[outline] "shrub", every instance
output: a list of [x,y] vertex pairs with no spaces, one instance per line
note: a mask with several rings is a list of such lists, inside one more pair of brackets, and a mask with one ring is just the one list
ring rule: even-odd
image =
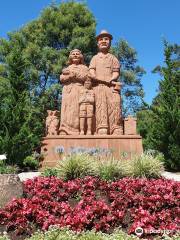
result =
[[96,176],[100,177],[100,179],[108,181],[113,181],[121,178],[125,176],[124,169],[124,164],[122,161],[114,159],[113,157],[110,157],[106,159],[101,159],[93,158],[91,162],[92,166],[93,169]]
[[139,156],[135,156],[130,160],[126,160],[124,168],[126,176],[137,177],[157,178],[161,176],[162,171],[164,170],[163,163],[163,158],[161,154],[155,154],[151,152],[145,152]]
[[7,237],[9,236],[0,236],[0,240],[11,240]]
[[33,156],[27,156],[23,161],[23,165],[29,169],[34,170],[38,169],[39,165],[39,161]]
[[15,164],[14,166],[12,165],[13,166],[7,165],[6,164],[4,160],[0,160],[0,174],[14,174],[18,172],[18,168]]
[[57,172],[58,176],[66,180],[69,180],[77,178],[81,178],[92,174],[92,169],[91,165],[90,156],[87,154],[71,154],[62,159],[58,164],[57,168]]
[[[81,178],[88,175],[95,176],[108,181],[113,181],[121,178],[126,176],[135,177],[139,177],[156,178],[161,176],[161,172],[164,170],[163,165],[163,155],[158,152],[153,151],[149,151],[139,156],[135,156],[130,160],[122,159],[128,157],[124,154],[121,158],[117,160],[112,157],[109,153],[104,155],[100,154],[99,150],[96,149],[87,151],[83,148],[75,148],[70,155],[65,155],[63,159],[59,163],[56,170],[47,170],[49,171],[43,174],[46,176],[58,176],[66,180],[74,179],[77,178]],[[84,153],[79,153],[83,149]],[[106,150],[102,152],[107,152]]]
[[5,208],[0,210],[0,224],[5,225],[8,232],[13,230],[18,234],[27,233],[31,233],[35,226],[39,229],[44,230],[48,230],[50,226],[57,225],[60,227],[69,227],[71,230],[79,232],[89,230],[101,231],[109,234],[114,229],[118,227],[123,227],[130,234],[134,234],[137,227],[143,228],[144,232],[143,237],[149,237],[150,231],[165,230],[171,230],[174,235],[179,229],[179,195],[180,183],[171,180],[161,179],[153,179],[149,180],[145,178],[138,179],[126,178],[113,182],[108,182],[92,177],[86,177],[82,179],[76,179],[69,181],[64,181],[55,177],[39,177],[31,180],[27,180],[24,184],[24,194],[25,198],[12,200]]
[[42,176],[48,177],[57,176],[58,176],[58,170],[55,168],[47,168],[42,172]]

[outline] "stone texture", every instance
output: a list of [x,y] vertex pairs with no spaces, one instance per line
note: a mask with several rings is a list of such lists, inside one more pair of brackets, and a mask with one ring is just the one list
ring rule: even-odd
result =
[[136,135],[137,133],[136,127],[136,123],[137,119],[131,116],[127,116],[129,117],[125,118],[124,123],[124,134],[127,135]]
[[143,152],[142,143],[142,139],[140,135],[131,135],[133,136],[127,135],[116,136],[114,135],[88,135],[90,136],[84,135],[78,135],[74,136],[70,135],[65,135],[67,136],[52,136],[43,138],[42,145],[41,153],[45,154],[44,155],[44,159],[42,163],[42,168],[45,168],[47,166],[52,167],[56,166],[57,162],[61,159],[60,158],[57,152],[56,154],[55,148],[63,146],[66,152],[71,147],[79,147],[92,148],[94,147],[111,149],[113,150],[113,154],[115,157],[119,157],[121,153],[127,152],[126,153],[128,154],[127,158],[130,158],[133,153],[137,154],[141,154]]
[[59,111],[53,111],[49,110],[47,111],[48,115],[46,119],[46,135],[56,135],[58,134],[59,120]]
[[122,117],[122,109],[121,104],[120,89],[121,85],[117,82],[120,75],[120,65],[118,59],[113,55],[109,53],[111,43],[112,35],[105,31],[102,31],[97,37],[98,54],[93,57],[90,63],[89,69],[90,75],[89,75],[93,80],[94,84],[95,100],[95,116],[96,134],[104,135],[108,134],[109,135],[113,135],[111,134],[118,135],[123,134]]
[[[93,90],[92,89],[92,83],[90,78],[87,78],[85,81],[84,85],[84,89],[81,90],[79,99],[80,113],[79,111],[80,123],[80,135],[85,135],[85,132],[87,135],[91,135],[92,133],[92,124],[94,113],[94,109],[95,95]],[[87,132],[86,129],[86,125],[87,127]]]
[[4,206],[10,201],[14,198],[18,198],[22,197],[23,192],[22,183],[20,182],[20,178],[15,174],[0,174],[0,207],[2,207]]
[[43,138],[41,151],[44,155],[44,160],[42,163],[42,167],[49,166],[55,166],[59,158],[59,157],[55,150],[58,146],[64,148],[66,152],[69,147],[83,147],[90,148],[94,147],[101,148],[110,148],[114,150],[114,156],[116,157],[120,156],[120,153],[129,153],[128,159],[133,154],[140,154],[143,152],[141,136],[136,134],[136,119],[129,117],[123,121],[122,115],[121,96],[121,90],[122,84],[118,81],[120,74],[120,64],[117,58],[112,54],[109,51],[111,45],[112,35],[104,30],[95,38],[97,39],[98,53],[91,60],[89,68],[84,65],[84,59],[80,50],[75,49],[70,52],[68,62],[68,66],[62,72],[60,76],[60,81],[63,85],[62,96],[62,101],[60,121],[60,126],[57,135],[53,135],[53,131],[47,131],[47,137]]
[[83,86],[88,74],[88,67],[87,67],[83,64],[84,62],[83,56],[81,52],[77,49],[76,49],[72,51],[71,52],[69,56],[69,66],[65,69],[63,71],[61,75],[60,76],[60,80],[63,85],[62,98],[61,116],[59,132],[60,135],[74,135],[79,134],[80,129],[79,106],[79,99],[81,90],[84,88]]

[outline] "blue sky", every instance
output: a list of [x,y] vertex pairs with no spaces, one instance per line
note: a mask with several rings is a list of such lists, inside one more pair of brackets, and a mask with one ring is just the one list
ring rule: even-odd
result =
[[[113,43],[115,43],[121,38],[126,39],[132,47],[136,49],[138,53],[139,65],[143,66],[147,73],[143,78],[142,81],[145,93],[145,101],[150,103],[157,93],[159,76],[151,73],[152,69],[159,64],[163,64],[163,48],[162,39],[165,38],[170,42],[179,44],[180,36],[180,0],[86,0],[87,4],[89,8],[93,13],[97,21],[97,34],[103,29],[107,29],[114,37]],[[0,37],[6,37],[8,32],[18,29],[28,22],[38,17],[43,9],[49,5],[52,1],[48,0],[2,0],[0,4]],[[56,0],[57,3],[66,1]]]

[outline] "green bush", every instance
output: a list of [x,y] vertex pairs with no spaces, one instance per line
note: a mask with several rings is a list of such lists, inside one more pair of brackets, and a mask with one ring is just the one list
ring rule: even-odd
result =
[[9,236],[3,235],[5,236],[0,236],[0,240],[9,240],[11,239],[7,237]]
[[18,172],[18,168],[15,164],[14,166],[12,165],[13,166],[8,165],[7,166],[3,160],[0,160],[0,174],[14,174]]
[[125,173],[126,176],[135,177],[142,177],[153,178],[157,178],[161,176],[161,173],[164,169],[163,157],[162,154],[158,153],[154,153],[150,151],[144,153],[139,156],[133,156],[131,160],[127,160],[124,167]]
[[39,166],[39,161],[33,156],[27,156],[23,161],[23,163],[24,167],[25,167],[32,170],[37,170]]
[[150,150],[139,156],[133,156],[131,160],[123,159],[123,157],[120,159],[115,159],[111,156],[103,157],[95,156],[91,156],[85,153],[81,153],[73,154],[65,156],[62,160],[59,161],[58,166],[54,169],[50,168],[45,170],[43,173],[44,176],[57,176],[66,180],[70,180],[76,178],[81,178],[88,175],[95,176],[107,181],[113,181],[119,179],[123,177],[139,177],[156,178],[160,177],[162,172],[164,169],[163,165],[164,161],[163,155],[158,152],[152,151]]
[[99,159],[93,158],[92,163],[92,167],[94,170],[95,175],[99,177],[104,180],[109,181],[113,181],[121,178],[125,176],[124,168],[124,164],[121,160],[117,160],[112,157],[110,157],[106,159]]
[[43,176],[48,177],[54,176],[58,176],[58,170],[55,168],[46,168],[42,173]]
[[89,175],[93,175],[92,170],[93,172],[90,159],[92,158],[87,154],[72,154],[65,157],[58,163],[57,170],[57,175],[65,180],[69,180],[77,178],[82,178],[85,176]]
[[0,174],[14,174],[18,172],[18,167],[16,166],[12,166],[7,165],[3,166],[0,166]]

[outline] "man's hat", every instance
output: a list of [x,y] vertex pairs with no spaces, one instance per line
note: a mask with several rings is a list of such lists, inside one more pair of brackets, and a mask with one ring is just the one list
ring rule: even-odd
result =
[[107,36],[112,40],[113,39],[112,35],[105,30],[102,30],[99,35],[96,36],[96,40],[98,40],[100,37]]

